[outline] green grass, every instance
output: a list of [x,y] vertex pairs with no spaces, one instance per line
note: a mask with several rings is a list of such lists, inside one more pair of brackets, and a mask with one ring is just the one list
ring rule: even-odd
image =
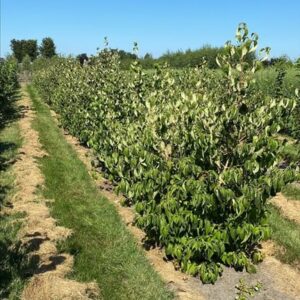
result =
[[152,268],[134,239],[122,222],[114,206],[107,199],[103,197],[74,150],[66,141],[51,116],[48,107],[37,97],[33,88],[29,86],[28,90],[37,112],[37,116],[34,122],[34,127],[39,133],[41,143],[49,155],[40,160],[41,169],[45,177],[45,187],[43,191],[45,198],[56,199],[51,205],[52,216],[57,219],[59,224],[73,230],[73,236],[59,246],[62,251],[67,251],[75,256],[74,272],[71,277],[81,281],[89,281],[96,280],[100,287],[103,298],[111,300],[132,299],[171,299],[172,295],[166,288],[160,277]]
[[285,251],[282,253],[278,252],[278,258],[283,262],[291,264],[300,262],[300,226],[294,222],[286,219],[282,216],[277,208],[271,206],[271,212],[269,220],[271,229],[271,237],[278,245],[283,246]]
[[0,209],[1,213],[0,218],[0,299],[19,299],[22,290],[26,280],[25,271],[27,264],[26,250],[21,248],[17,235],[19,229],[21,225],[20,219],[22,216],[21,214],[9,215],[3,214],[3,209],[10,204],[10,200],[15,192],[14,181],[14,175],[12,169],[12,167],[17,155],[18,149],[21,146],[22,142],[18,125],[15,121],[18,118],[13,106],[5,112],[5,121],[1,124],[6,126],[0,130]]
[[300,200],[300,183],[291,183],[293,184],[289,184],[283,189],[283,193],[288,199],[293,200]]

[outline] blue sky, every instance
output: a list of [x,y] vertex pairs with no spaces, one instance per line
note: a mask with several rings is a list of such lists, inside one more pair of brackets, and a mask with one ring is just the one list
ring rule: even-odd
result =
[[270,46],[272,50],[272,57],[286,54],[293,58],[300,57],[300,0],[253,0],[249,1],[217,0],[204,1],[198,0],[159,0],[122,0],[1,0],[1,56],[10,52],[10,40],[14,38],[19,39],[35,38],[40,42],[43,37],[49,36],[53,38],[57,46],[58,52],[64,54],[95,53],[97,47],[103,47],[103,38],[107,35],[111,47],[131,51],[134,41],[138,42],[141,55],[149,52],[157,56],[169,50],[174,51],[179,49],[198,48],[205,44],[220,46],[229,39],[233,39],[236,27],[242,21],[247,23],[251,32],[259,33],[261,47]]

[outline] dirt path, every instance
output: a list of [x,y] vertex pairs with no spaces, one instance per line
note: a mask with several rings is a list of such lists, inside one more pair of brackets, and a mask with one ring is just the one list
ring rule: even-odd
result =
[[296,200],[290,200],[285,197],[282,193],[278,193],[275,197],[272,198],[271,203],[274,205],[278,208],[279,208],[280,212],[284,217],[297,223],[300,224],[300,201]]
[[65,278],[66,275],[71,272],[73,264],[73,257],[65,253],[58,253],[56,246],[57,242],[66,238],[71,234],[71,230],[56,225],[56,221],[50,216],[50,212],[47,206],[47,200],[42,198],[38,193],[38,188],[44,185],[44,178],[38,166],[37,159],[47,155],[41,148],[37,132],[33,130],[31,125],[35,115],[32,109],[31,102],[23,86],[23,94],[19,104],[23,109],[23,116],[19,122],[20,130],[23,140],[23,144],[20,150],[18,160],[14,165],[15,181],[17,192],[12,202],[13,206],[11,213],[21,212],[25,212],[24,224],[19,234],[22,244],[28,249],[30,249],[30,258],[32,268],[28,271],[33,275],[26,286],[22,294],[22,299],[27,300],[94,299],[98,299],[99,289],[95,283],[81,283]]

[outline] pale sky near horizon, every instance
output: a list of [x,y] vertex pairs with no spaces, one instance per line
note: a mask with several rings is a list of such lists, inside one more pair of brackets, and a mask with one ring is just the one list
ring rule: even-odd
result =
[[1,0],[1,50],[0,57],[10,53],[10,40],[14,38],[19,39],[36,39],[40,42],[43,37],[49,36],[54,39],[58,52],[65,55],[82,53],[95,54],[97,47],[103,47],[103,38],[107,36],[111,47],[131,51],[134,42],[138,42],[141,56],[149,51],[156,57],[167,51],[185,50],[189,48],[196,49],[207,43],[213,46],[222,46],[228,39],[233,40],[236,28],[239,22],[247,22],[250,32],[255,32],[260,35],[260,47],[271,46],[271,56],[279,56],[285,54],[293,59],[300,56],[300,0],[254,0],[250,1],[218,0],[204,1],[198,0],[160,0],[145,1],[141,0],[111,0],[107,1],[97,0]]

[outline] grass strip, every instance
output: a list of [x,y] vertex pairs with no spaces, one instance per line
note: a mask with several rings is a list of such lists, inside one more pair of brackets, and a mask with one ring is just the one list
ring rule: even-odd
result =
[[281,254],[281,251],[278,251],[278,258],[282,261],[286,263],[292,264],[296,263],[296,264],[300,262],[300,226],[294,222],[286,219],[282,216],[277,208],[271,207],[271,213],[269,219],[271,230],[271,238],[276,241],[279,245],[284,247],[284,250]]

